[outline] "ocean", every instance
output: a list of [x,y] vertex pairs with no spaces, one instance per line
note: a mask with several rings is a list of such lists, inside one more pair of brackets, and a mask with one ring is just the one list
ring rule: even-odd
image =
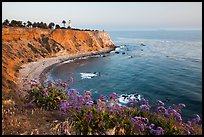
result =
[[70,87],[78,90],[82,95],[84,90],[92,91],[94,99],[101,95],[110,95],[113,91],[120,95],[125,93],[132,94],[136,93],[149,100],[150,104],[155,102],[158,100],[169,100],[165,104],[167,106],[180,103],[184,103],[186,105],[181,114],[185,121],[192,118],[195,114],[199,114],[202,119],[202,31],[168,31],[162,30],[160,31],[112,31],[108,32],[112,40],[117,47],[116,50],[102,56],[95,56],[87,58],[78,59],[73,61],[67,61],[59,64],[50,70],[47,80],[56,80],[61,79],[62,81],[66,81],[73,77],[75,83]]

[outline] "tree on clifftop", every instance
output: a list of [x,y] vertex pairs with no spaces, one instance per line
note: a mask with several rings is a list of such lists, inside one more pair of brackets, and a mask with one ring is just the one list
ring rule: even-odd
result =
[[24,22],[23,25],[23,27],[26,27],[26,22]]
[[3,25],[9,25],[9,20],[7,19],[5,19],[3,23]]
[[55,29],[60,29],[60,26],[57,24],[56,23]]
[[53,28],[55,24],[52,22],[51,23],[50,22],[48,26],[51,30]]
[[64,25],[65,28],[66,21],[64,19],[62,22]]
[[27,21],[27,27],[33,26],[31,25],[33,24],[29,21]]
[[43,28],[48,29],[48,27],[46,23],[43,23]]
[[16,27],[23,27],[22,22],[23,21],[20,21],[12,20],[10,24],[11,26]]
[[32,25],[33,28],[36,28],[37,27],[37,23],[35,21]]

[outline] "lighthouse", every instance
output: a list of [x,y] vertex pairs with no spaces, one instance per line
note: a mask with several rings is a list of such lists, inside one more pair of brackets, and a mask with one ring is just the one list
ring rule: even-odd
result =
[[68,28],[71,28],[71,20],[69,20],[69,23]]

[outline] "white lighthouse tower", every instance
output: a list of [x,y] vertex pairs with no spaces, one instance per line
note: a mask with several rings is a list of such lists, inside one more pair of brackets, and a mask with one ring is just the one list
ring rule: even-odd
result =
[[71,20],[69,20],[69,23],[68,28],[71,28]]

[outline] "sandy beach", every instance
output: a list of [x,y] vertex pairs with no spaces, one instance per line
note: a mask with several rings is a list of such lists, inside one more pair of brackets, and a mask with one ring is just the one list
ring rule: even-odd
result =
[[64,61],[76,58],[88,56],[100,54],[106,53],[111,51],[112,50],[108,48],[99,51],[83,53],[76,54],[72,54],[60,56],[55,57],[47,58],[42,59],[35,62],[31,62],[26,64],[24,64],[20,67],[23,68],[19,70],[18,78],[18,82],[19,88],[18,87],[19,92],[23,98],[26,95],[28,90],[29,90],[30,86],[29,82],[32,80],[36,80],[39,81],[43,79],[44,78],[46,78],[45,75],[49,69],[53,67],[55,65]]

